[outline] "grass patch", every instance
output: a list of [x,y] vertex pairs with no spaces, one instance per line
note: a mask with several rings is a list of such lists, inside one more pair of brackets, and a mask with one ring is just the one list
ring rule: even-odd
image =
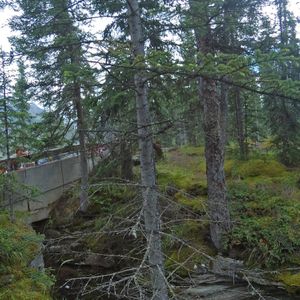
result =
[[157,163],[157,175],[158,183],[164,190],[167,186],[171,186],[181,190],[188,192],[194,189],[198,185],[206,188],[206,184],[205,173],[206,167],[205,160],[203,154],[203,147],[184,147],[174,151],[172,151],[166,154],[165,160]]
[[199,147],[189,146],[184,146],[178,150],[183,154],[190,156],[197,156],[199,157],[204,156],[205,152],[205,150],[203,146]]

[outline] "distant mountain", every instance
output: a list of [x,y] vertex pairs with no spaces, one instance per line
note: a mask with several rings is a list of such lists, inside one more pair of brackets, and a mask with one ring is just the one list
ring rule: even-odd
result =
[[31,116],[35,117],[43,113],[45,111],[36,104],[32,102],[30,104],[29,112]]

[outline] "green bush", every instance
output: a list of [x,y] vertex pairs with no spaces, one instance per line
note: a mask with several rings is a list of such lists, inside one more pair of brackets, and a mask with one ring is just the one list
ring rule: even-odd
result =
[[30,263],[39,252],[43,236],[36,234],[33,229],[18,219],[14,224],[10,222],[7,213],[1,212],[0,215],[0,284],[0,299],[15,300],[31,299],[42,300],[51,299],[50,294],[50,290],[53,283],[53,278],[45,273],[28,267]]
[[244,185],[237,185],[229,191],[229,196],[231,207],[232,217],[234,221],[233,229],[228,239],[228,247],[231,248],[239,249],[243,256],[248,262],[268,267],[277,266],[290,262],[292,255],[296,253],[300,250],[300,202],[294,199],[285,199],[269,191],[257,189],[252,189],[248,188]]
[[94,212],[101,211],[99,212],[109,213],[113,212],[117,206],[118,206],[122,203],[129,203],[136,195],[136,188],[129,186],[123,185],[116,183],[111,183],[107,182],[109,183],[104,183],[94,187],[90,192],[91,194],[90,198],[93,205],[90,209]]

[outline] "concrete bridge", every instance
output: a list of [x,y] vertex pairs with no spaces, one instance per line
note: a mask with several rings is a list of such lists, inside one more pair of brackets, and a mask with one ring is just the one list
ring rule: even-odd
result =
[[[63,194],[73,183],[81,178],[80,165],[80,156],[74,156],[55,161],[42,165],[16,171],[15,173],[19,181],[27,185],[37,188],[39,193],[37,197],[33,199],[27,199],[24,196],[12,195],[12,200],[14,204],[14,210],[16,211],[29,212],[29,218],[28,222],[31,223],[47,219],[52,208],[52,204],[60,198]],[[88,164],[89,172],[91,172],[94,165],[100,161],[101,157],[95,157],[93,163],[92,159],[88,159]],[[3,199],[3,196],[0,205],[1,208],[8,208],[9,204],[7,199]]]

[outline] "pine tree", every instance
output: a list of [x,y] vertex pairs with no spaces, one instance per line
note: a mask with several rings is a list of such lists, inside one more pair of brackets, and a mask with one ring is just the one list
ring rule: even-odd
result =
[[18,73],[19,73],[14,89],[13,95],[12,97],[15,109],[14,122],[14,128],[11,133],[12,143],[15,149],[17,148],[21,148],[29,150],[31,149],[32,140],[31,133],[32,118],[29,113],[30,103],[29,105],[30,96],[28,92],[28,85],[25,72],[25,64],[21,61],[18,65]]
[[[225,111],[223,107],[222,99],[218,94],[218,90],[217,83],[213,79],[206,77],[202,77],[198,79],[199,85],[200,97],[199,101],[203,103],[203,121],[205,141],[206,172],[207,176],[209,216],[211,221],[210,226],[211,239],[218,250],[222,248],[222,238],[230,229],[230,222],[229,209],[226,194],[225,176],[224,171],[225,142],[224,129]],[[213,14],[209,5],[211,1],[205,1],[203,4],[192,0],[189,1],[190,9],[190,16],[195,35],[197,50],[202,56],[214,54],[212,28],[210,22],[211,14]],[[203,62],[198,61],[199,65]]]
[[[265,105],[268,112],[269,119],[269,123],[274,144],[278,151],[280,160],[285,164],[289,166],[299,163],[298,155],[300,144],[300,106],[298,102],[279,97],[265,96]],[[299,58],[299,41],[296,37],[296,22],[294,17],[287,7],[287,1],[283,0],[275,1],[277,10],[279,33],[277,44],[272,52],[282,53],[284,55],[294,56]],[[284,61],[279,59],[275,61],[267,66],[262,66],[262,71],[268,76],[276,81],[281,81],[287,83],[299,80],[299,75],[300,68],[288,58]],[[266,82],[265,87],[273,90],[275,95],[277,92],[277,87],[274,87]]]
[[11,143],[10,135],[12,126],[13,119],[12,115],[14,114],[15,110],[12,104],[12,91],[11,82],[8,73],[7,67],[10,63],[10,58],[8,54],[3,51],[1,53],[1,87],[0,85],[1,90],[0,107],[1,119],[0,119],[3,130],[0,137],[1,139],[1,144],[3,148],[1,150],[6,157],[7,161],[7,169],[10,170],[11,168],[11,163],[10,159],[12,150]]
[[22,15],[14,18],[11,24],[14,29],[20,31],[21,35],[14,38],[14,43],[17,51],[26,56],[33,62],[34,76],[38,83],[35,86],[35,96],[47,106],[52,111],[56,111],[66,119],[77,119],[77,133],[80,145],[81,181],[80,210],[84,211],[87,209],[88,201],[87,188],[88,190],[88,179],[86,141],[85,131],[86,131],[83,97],[87,95],[90,88],[89,82],[93,82],[91,70],[84,57],[83,49],[81,45],[83,34],[75,25],[73,18],[76,14],[76,12],[80,13],[80,3],[76,5],[71,5],[68,0],[63,1],[51,0],[47,1],[17,1],[22,11]]

